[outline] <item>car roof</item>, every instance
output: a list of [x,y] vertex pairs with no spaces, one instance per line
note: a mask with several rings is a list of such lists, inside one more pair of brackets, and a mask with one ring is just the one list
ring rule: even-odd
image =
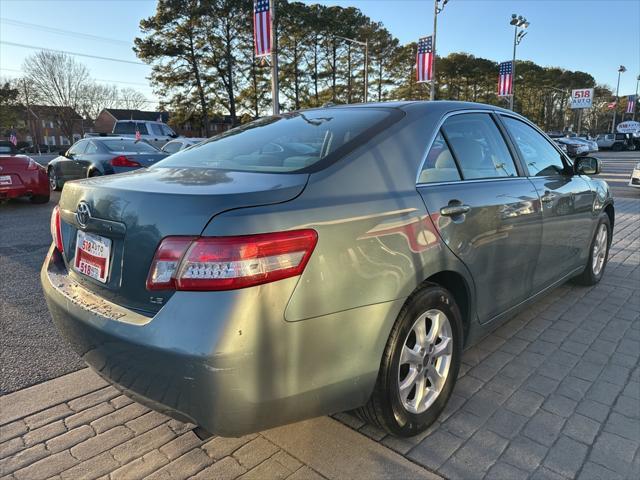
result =
[[512,111],[493,105],[472,102],[441,100],[434,101],[416,100],[409,101],[400,101],[378,102],[347,104],[329,104],[322,107],[311,108],[307,110],[314,110],[352,108],[395,108],[403,110],[416,109],[422,109],[443,114],[451,111],[462,110],[478,110],[497,111],[521,116]]

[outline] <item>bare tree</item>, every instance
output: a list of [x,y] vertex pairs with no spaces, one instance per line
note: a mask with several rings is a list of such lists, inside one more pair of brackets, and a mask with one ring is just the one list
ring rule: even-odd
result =
[[94,83],[91,83],[86,86],[81,100],[80,113],[85,118],[95,119],[104,108],[114,108],[118,106],[119,98],[119,92],[117,87],[112,85],[106,85]]
[[58,116],[58,120],[62,131],[69,139],[73,138],[73,124],[76,119],[77,112],[81,110],[87,87],[91,82],[88,69],[67,54],[47,51],[40,51],[25,59],[23,66],[26,76],[44,102],[54,106],[60,107]]
[[119,108],[130,109],[144,109],[147,105],[148,101],[142,93],[132,88],[122,88],[118,95],[118,101],[117,103]]

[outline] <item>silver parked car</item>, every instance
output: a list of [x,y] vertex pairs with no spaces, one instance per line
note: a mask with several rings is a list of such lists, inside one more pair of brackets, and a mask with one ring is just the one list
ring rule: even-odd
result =
[[235,436],[319,415],[356,409],[361,417],[394,435],[411,436],[424,430],[442,413],[456,381],[464,349],[568,279],[592,286],[603,277],[615,219],[613,201],[606,182],[590,177],[600,171],[598,159],[583,156],[573,162],[544,134],[522,116],[496,107],[462,102],[398,102],[306,110],[260,119],[173,155],[145,170],[72,182],[65,187],[51,220],[53,241],[40,275],[49,310],[60,331],[88,364],[126,394],[155,409],[219,435]]

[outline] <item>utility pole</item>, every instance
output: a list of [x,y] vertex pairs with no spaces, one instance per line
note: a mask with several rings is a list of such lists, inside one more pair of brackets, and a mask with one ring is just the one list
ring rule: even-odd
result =
[[[514,41],[513,46],[512,69],[512,94],[509,100],[509,106],[510,110],[514,110],[515,91],[516,75],[516,47],[518,46],[527,32],[523,30],[529,27],[530,23],[523,16],[519,16],[516,14],[512,14],[510,25],[514,25]],[[523,28],[519,30],[520,26]]]
[[613,116],[611,130],[611,134],[615,133],[616,114],[619,100],[619,86],[620,82],[621,74],[622,73],[626,71],[626,67],[622,65],[620,65],[618,71],[618,75],[616,93],[616,99],[615,106],[613,112]]
[[277,52],[278,48],[277,43],[276,20],[276,0],[270,0],[271,37],[271,63],[272,85],[272,111],[273,115],[277,115],[280,113],[279,104],[279,91],[278,68],[278,57]]

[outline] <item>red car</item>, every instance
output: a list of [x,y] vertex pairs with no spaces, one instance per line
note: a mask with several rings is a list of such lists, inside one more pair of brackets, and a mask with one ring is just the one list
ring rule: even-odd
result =
[[7,199],[25,196],[29,196],[33,203],[45,203],[49,201],[50,195],[50,188],[46,168],[40,165],[28,156],[16,154],[14,146],[9,142],[0,142],[0,201]]

